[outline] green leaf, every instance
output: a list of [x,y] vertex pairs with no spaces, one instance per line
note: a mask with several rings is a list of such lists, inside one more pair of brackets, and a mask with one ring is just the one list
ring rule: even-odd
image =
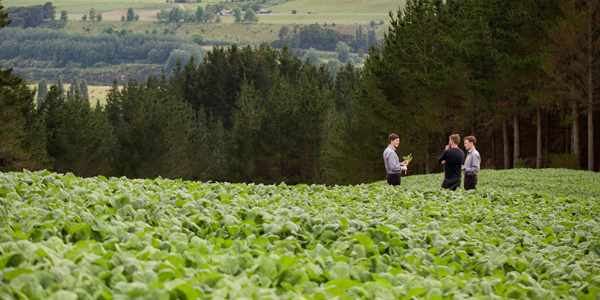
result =
[[438,278],[443,278],[443,277],[452,275],[452,273],[449,268],[441,266],[438,266],[437,269],[437,274]]
[[269,240],[267,238],[263,237],[258,237],[253,240],[252,243],[261,247],[265,247],[269,242]]
[[297,261],[295,257],[285,256],[279,260],[279,262],[282,266],[282,271],[289,270],[293,268],[293,266],[297,264]]
[[70,291],[62,290],[51,294],[49,298],[46,299],[51,300],[77,300],[78,298],[77,294],[74,293]]
[[22,274],[30,274],[34,273],[34,271],[27,268],[18,268],[5,273],[4,276],[5,279],[10,280]]
[[412,299],[413,297],[422,295],[426,293],[426,292],[424,289],[420,288],[413,288],[408,292],[404,298],[405,299]]
[[276,263],[270,259],[266,258],[263,258],[260,263],[258,269],[256,273],[260,275],[261,277],[265,277],[270,279],[273,280],[277,277],[278,274],[277,267]]
[[374,250],[375,244],[371,238],[365,234],[355,234],[349,239],[354,239],[358,241],[366,250],[371,252]]
[[231,236],[235,236],[239,233],[240,229],[240,227],[236,225],[227,225],[227,230]]
[[219,266],[219,270],[224,273],[227,274],[232,275],[236,275],[239,269],[239,262],[237,258],[235,258],[231,257],[231,258],[224,259],[220,264]]
[[17,267],[22,263],[26,261],[26,257],[19,253],[10,253],[12,254],[4,255],[0,261],[0,269],[2,269],[5,267]]
[[362,286],[363,284],[359,282],[349,279],[337,279],[335,280],[327,281],[326,286],[336,286],[346,290],[351,288],[355,286]]

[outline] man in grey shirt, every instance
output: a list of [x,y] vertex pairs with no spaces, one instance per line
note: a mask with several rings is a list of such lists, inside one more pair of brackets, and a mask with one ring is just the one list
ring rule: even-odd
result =
[[401,172],[407,170],[408,161],[404,161],[400,164],[398,156],[395,151],[398,146],[400,141],[398,135],[393,133],[388,136],[389,146],[384,150],[383,155],[384,162],[387,174],[386,178],[388,183],[393,186],[395,185],[399,186],[401,183]]
[[480,169],[480,164],[481,160],[479,152],[475,149],[476,139],[474,136],[467,136],[464,140],[464,145],[467,152],[467,156],[464,165],[462,169],[465,173],[464,186],[465,190],[469,190],[471,189],[476,190],[477,180],[477,174]]

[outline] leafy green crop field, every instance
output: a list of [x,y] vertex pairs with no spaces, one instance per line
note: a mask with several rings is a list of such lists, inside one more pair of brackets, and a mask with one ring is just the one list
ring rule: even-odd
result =
[[0,299],[337,299],[502,299],[598,299],[600,291],[600,175],[589,171],[549,170],[482,171],[478,191],[441,191],[441,174],[405,177],[401,189],[380,182],[355,186],[298,185],[294,186],[192,182],[159,178],[152,180],[95,177],[85,178],[46,172],[0,173]]

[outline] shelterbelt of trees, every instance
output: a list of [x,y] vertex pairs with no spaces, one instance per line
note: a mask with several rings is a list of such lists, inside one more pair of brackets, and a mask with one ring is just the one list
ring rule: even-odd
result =
[[476,135],[483,168],[540,167],[568,167],[598,170],[598,92],[600,81],[595,73],[599,68],[599,0],[536,1],[420,0],[410,1],[391,18],[391,25],[381,47],[371,48],[363,70],[346,66],[333,77],[326,66],[317,67],[303,61],[285,48],[278,50],[267,47],[217,47],[198,64],[194,61],[176,66],[171,76],[151,77],[144,83],[132,81],[119,88],[115,85],[107,98],[106,106],[93,108],[77,93],[64,93],[60,86],[51,86],[39,110],[34,108],[32,94],[22,80],[5,71],[1,74],[0,166],[1,170],[46,169],[89,176],[97,174],[134,177],[166,177],[204,180],[303,183],[352,183],[383,179],[384,171],[381,155],[390,132],[401,134],[400,155],[413,154],[409,174],[442,171],[436,160],[451,134]]
[[282,27],[278,35],[279,39],[271,43],[272,47],[280,48],[286,45],[292,48],[308,49],[312,47],[318,50],[331,51],[335,51],[337,43],[342,42],[350,46],[353,52],[368,51],[369,47],[377,45],[377,38],[374,30],[367,29],[366,33],[363,32],[362,27],[358,27],[354,36],[347,34],[343,34],[331,28],[324,28],[315,23],[307,26],[303,26],[295,25],[291,28],[286,26]]
[[188,38],[169,35],[156,35],[129,33],[121,35],[111,34],[98,34],[94,35],[78,34],[72,34],[62,31],[38,28],[33,29],[5,28],[0,31],[0,46],[3,60],[19,59],[29,67],[63,68],[71,61],[76,67],[83,68],[129,63],[164,64],[171,58],[173,65],[179,59],[183,59],[187,62],[191,55],[198,61],[202,59],[204,52],[199,45]]

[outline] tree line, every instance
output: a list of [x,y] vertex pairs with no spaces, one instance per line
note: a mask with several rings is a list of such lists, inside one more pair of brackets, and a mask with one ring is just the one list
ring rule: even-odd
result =
[[288,183],[355,183],[383,179],[384,171],[381,154],[387,143],[387,135],[393,132],[401,135],[400,155],[414,154],[408,174],[438,172],[443,169],[436,161],[451,134],[476,135],[483,168],[540,167],[567,167],[598,170],[598,109],[598,50],[597,21],[599,9],[597,0],[531,0],[525,1],[413,0],[391,17],[390,29],[380,47],[372,47],[362,71],[346,64],[334,77],[326,65],[315,66],[290,53],[287,46],[280,51],[269,47],[215,47],[200,63],[176,64],[171,76],[150,77],[145,83],[131,81],[120,87],[115,84],[108,96],[106,106],[92,108],[80,93],[64,91],[58,86],[50,87],[39,109],[35,109],[31,93],[20,79],[1,78],[14,85],[1,94],[7,113],[2,114],[0,165],[3,170],[46,168],[61,172],[70,171],[85,177],[98,174],[135,177],[163,177],[241,182]]
[[189,38],[185,38],[168,35],[158,35],[127,33],[123,34],[98,34],[94,35],[84,34],[71,34],[61,31],[38,28],[5,28],[0,31],[0,46],[3,60],[18,60],[27,61],[29,67],[52,68],[65,67],[70,61],[78,68],[87,68],[102,65],[109,65],[127,63],[166,64],[171,56],[172,65],[174,65],[174,59],[185,57],[186,63],[191,55],[198,61],[203,57],[204,53],[200,46]]
[[[150,77],[146,83],[131,81],[122,86],[114,85],[108,94],[106,106],[91,107],[81,91],[75,89],[66,92],[61,83],[48,87],[38,86],[46,97],[38,99],[38,110],[30,104],[22,117],[26,122],[25,131],[35,133],[35,140],[21,138],[22,151],[27,154],[39,149],[27,162],[16,166],[31,165],[61,172],[69,171],[84,176],[99,174],[134,177],[180,177],[189,179],[267,182],[321,182],[333,177],[330,165],[334,132],[345,126],[348,116],[354,115],[351,97],[352,89],[358,79],[358,72],[348,65],[333,79],[326,67],[318,68],[293,55],[286,49],[279,51],[269,47],[233,47],[225,48],[216,47],[199,65],[192,60],[186,65],[177,64],[172,76]],[[16,167],[5,163],[3,169]]]
[[[375,108],[381,127],[402,132],[405,142],[404,146],[407,151],[419,152],[416,161],[425,173],[436,168],[435,159],[448,135],[454,132],[477,136],[481,142],[483,165],[500,168],[520,167],[569,166],[598,171],[598,125],[593,121],[598,115],[597,107],[600,78],[597,73],[600,68],[600,0],[559,0],[495,1],[455,0],[449,1],[413,0],[391,17],[391,25],[382,46],[371,50],[365,64],[365,77],[369,97],[365,100]],[[587,116],[587,125],[580,119]],[[373,135],[365,132],[365,138]]]
[[[233,9],[232,13],[236,23],[242,22],[259,22],[255,12],[261,7],[257,4],[253,4],[251,7],[245,3],[242,7],[236,6],[232,7],[224,3],[217,3],[215,4],[208,4],[203,8],[202,6],[198,6],[195,11],[190,9],[183,10],[178,7],[174,7],[170,10],[163,9],[156,14],[158,21],[170,23],[172,22],[177,23],[181,22],[190,23],[196,22],[199,23],[212,23],[214,19],[218,23],[221,21],[219,13],[224,10]],[[244,15],[242,18],[242,9],[244,11]]]
[[10,7],[6,9],[6,13],[10,15],[9,19],[11,22],[11,26],[16,27],[22,27],[26,28],[31,27],[35,27],[39,26],[43,24],[47,21],[54,21],[56,12],[55,8],[51,2],[47,2],[43,5],[23,6]]
[[282,27],[278,35],[279,39],[271,43],[272,47],[280,48],[286,45],[292,48],[298,48],[305,49],[314,48],[318,50],[329,51],[336,51],[336,47],[338,43],[342,42],[351,47],[354,52],[362,51],[367,52],[370,46],[377,46],[377,38],[374,30],[367,29],[366,33],[363,32],[363,26],[358,27],[354,36],[347,34],[343,34],[334,29],[314,24],[304,26],[296,25],[291,28],[287,26]]

